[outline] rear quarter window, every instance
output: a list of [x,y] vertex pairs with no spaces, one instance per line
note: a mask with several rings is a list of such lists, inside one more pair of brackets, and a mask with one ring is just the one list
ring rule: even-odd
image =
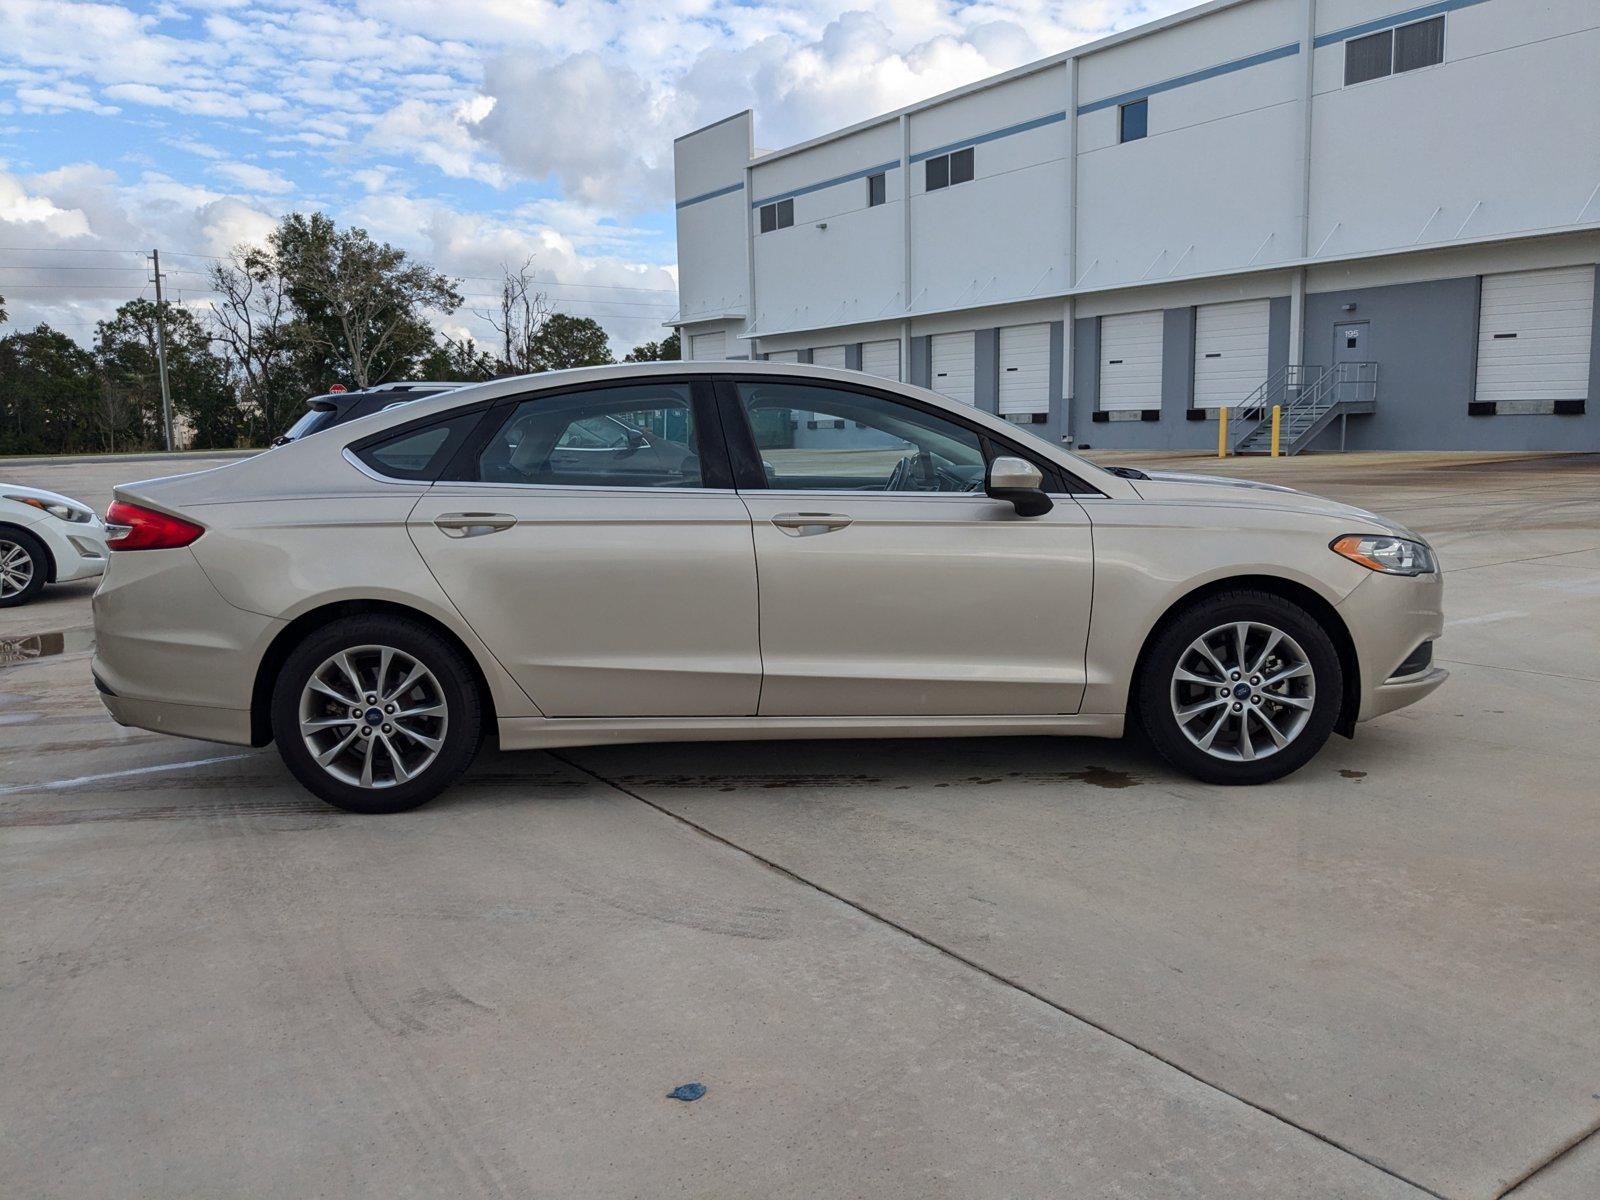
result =
[[350,447],[352,453],[373,472],[385,477],[400,480],[433,482],[485,414],[479,410],[368,438]]

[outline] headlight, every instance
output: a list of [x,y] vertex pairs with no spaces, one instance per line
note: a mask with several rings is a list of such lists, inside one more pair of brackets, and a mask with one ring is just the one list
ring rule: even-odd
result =
[[1393,575],[1416,576],[1437,572],[1437,561],[1430,547],[1421,542],[1387,535],[1347,535],[1334,541],[1330,546],[1334,552],[1368,569]]
[[49,514],[61,520],[73,523],[87,523],[92,520],[93,515],[90,511],[57,501],[49,501],[34,497],[15,495],[4,495],[5,499],[33,507]]

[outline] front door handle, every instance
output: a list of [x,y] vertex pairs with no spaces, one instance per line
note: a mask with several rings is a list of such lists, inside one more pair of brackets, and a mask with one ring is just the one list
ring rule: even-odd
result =
[[850,526],[852,518],[844,514],[808,512],[781,513],[771,518],[773,524],[791,536],[802,537],[828,533]]
[[458,538],[476,537],[508,529],[517,523],[517,519],[509,514],[497,513],[465,512],[441,514],[434,518],[433,524],[448,536]]

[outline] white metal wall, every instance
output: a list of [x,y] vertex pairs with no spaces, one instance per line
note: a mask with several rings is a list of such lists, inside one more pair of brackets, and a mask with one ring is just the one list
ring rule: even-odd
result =
[[880,340],[862,343],[861,369],[865,373],[898,381],[900,377],[900,344],[898,340]]
[[931,340],[931,389],[947,397],[968,404],[975,404],[975,341],[973,332],[935,334]]
[[1045,413],[1049,412],[1049,376],[1050,324],[1032,324],[1002,327],[999,332],[998,412],[1003,415]]
[[1129,411],[1161,408],[1164,312],[1155,310],[1103,317],[1100,326],[1099,409],[1106,411]]
[[1200,409],[1238,406],[1266,381],[1268,372],[1270,301],[1257,300],[1199,306],[1196,312],[1194,406]]
[[720,330],[715,332],[691,335],[691,360],[722,360],[726,358],[726,334]]
[[1482,401],[1540,401],[1587,398],[1589,382],[1595,276],[1594,267],[1586,266],[1483,276],[1478,344],[1476,399]]

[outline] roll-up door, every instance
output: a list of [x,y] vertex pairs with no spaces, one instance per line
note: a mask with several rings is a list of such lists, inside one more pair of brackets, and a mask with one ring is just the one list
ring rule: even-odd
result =
[[1196,312],[1194,405],[1199,408],[1235,407],[1244,403],[1266,381],[1268,373],[1270,301],[1258,300],[1199,306]]
[[865,373],[898,381],[900,377],[900,344],[898,340],[889,339],[862,343],[861,369]]
[[1049,409],[1050,341],[1050,324],[1045,323],[1020,326],[1002,327],[999,331],[999,348],[998,412],[1003,415],[1047,413]]
[[721,331],[691,335],[691,358],[695,360],[723,360],[726,356],[726,333]]
[[933,335],[931,342],[931,389],[949,398],[969,405],[975,403],[975,338],[972,332]]
[[1596,267],[1584,266],[1487,275],[1482,280],[1475,400],[1510,402],[1582,399],[1588,396]]
[[813,350],[812,365],[841,369],[846,369],[846,351],[843,345],[819,347]]
[[799,351],[769,352],[766,357],[768,362],[795,363],[799,361]]
[[1122,411],[1160,409],[1161,402],[1164,313],[1157,310],[1103,317],[1100,324],[1099,408],[1103,411]]

